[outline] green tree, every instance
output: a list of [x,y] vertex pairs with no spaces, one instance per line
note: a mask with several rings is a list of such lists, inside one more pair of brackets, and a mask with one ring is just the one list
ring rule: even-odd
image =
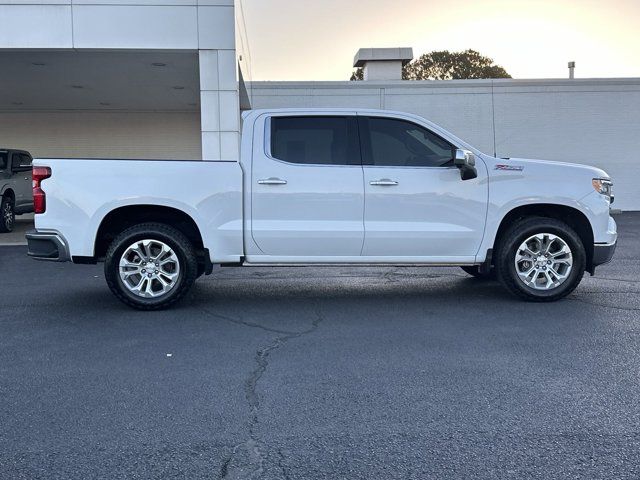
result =
[[[484,56],[474,50],[469,49],[461,52],[436,51],[425,54],[403,67],[403,80],[441,80],[464,79],[479,79],[512,78],[504,68],[495,64],[493,59]],[[363,68],[359,68],[354,71],[351,77],[351,81],[364,80]]]
[[364,69],[362,68],[357,68],[352,74],[350,80],[351,81],[360,81],[364,80]]

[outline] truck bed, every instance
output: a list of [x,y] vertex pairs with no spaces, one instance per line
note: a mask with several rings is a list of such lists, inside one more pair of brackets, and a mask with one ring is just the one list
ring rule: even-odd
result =
[[39,158],[34,160],[34,166],[48,166],[53,174],[41,183],[46,195],[46,213],[36,216],[35,226],[38,231],[63,231],[73,257],[92,257],[97,232],[105,216],[116,209],[133,205],[150,204],[172,208],[188,214],[199,228],[205,247],[211,251],[212,261],[222,263],[239,261],[243,247],[242,170],[238,162],[211,161],[82,159]]

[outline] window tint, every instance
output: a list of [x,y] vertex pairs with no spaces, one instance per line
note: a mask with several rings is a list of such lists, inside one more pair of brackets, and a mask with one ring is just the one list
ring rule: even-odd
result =
[[6,169],[7,168],[7,164],[8,154],[7,152],[0,152],[0,170]]
[[271,154],[274,158],[291,163],[306,164],[339,165],[361,165],[355,116],[351,118],[343,117],[271,117]]
[[401,120],[381,118],[369,118],[367,123],[370,140],[369,148],[365,148],[367,164],[379,166],[432,167],[451,166],[453,162],[455,147],[435,134],[413,123]]

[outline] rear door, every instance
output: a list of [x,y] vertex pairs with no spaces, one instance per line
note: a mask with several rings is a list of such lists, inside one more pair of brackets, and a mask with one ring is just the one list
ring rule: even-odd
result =
[[360,256],[364,238],[364,186],[356,116],[342,113],[334,115],[285,115],[263,116],[256,123],[253,149],[251,191],[251,228],[253,240],[263,254],[272,257],[274,261],[282,257],[304,257],[310,260],[329,261],[334,257]]
[[32,209],[33,202],[32,193],[32,158],[27,154],[23,152],[12,152],[12,174],[14,181],[14,186],[16,197],[15,205],[17,213],[23,213]]
[[423,126],[401,118],[360,117],[365,183],[365,241],[362,256],[410,257],[428,262],[465,262],[474,260],[483,237],[487,208],[488,186],[486,169],[480,160],[478,164],[478,178],[462,182],[459,170],[452,164],[456,146]]

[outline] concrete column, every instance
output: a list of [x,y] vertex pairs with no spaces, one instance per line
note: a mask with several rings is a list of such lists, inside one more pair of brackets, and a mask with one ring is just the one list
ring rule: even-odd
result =
[[202,148],[202,160],[239,160],[240,132],[240,113],[236,55],[235,50],[199,50],[200,68],[201,114]]

